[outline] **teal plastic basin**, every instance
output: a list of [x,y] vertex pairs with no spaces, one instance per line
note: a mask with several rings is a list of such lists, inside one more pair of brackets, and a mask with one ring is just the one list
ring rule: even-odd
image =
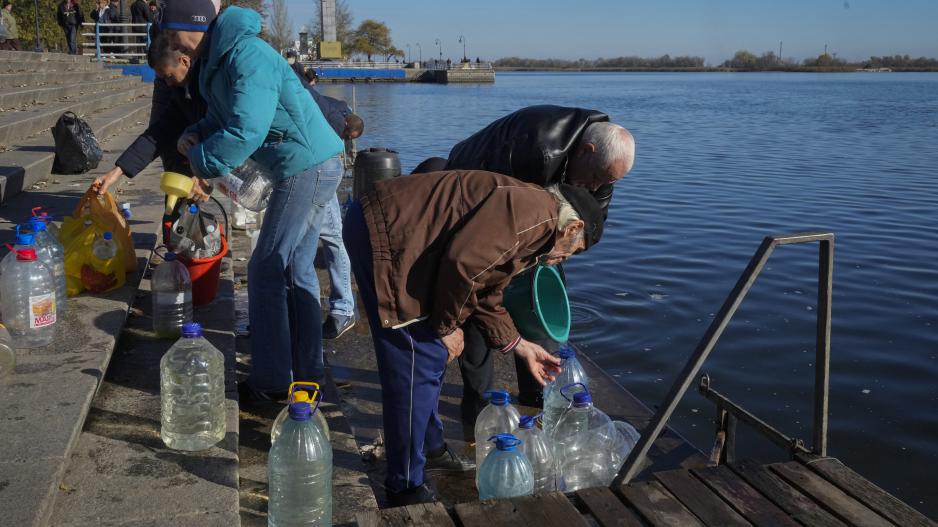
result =
[[562,343],[568,341],[571,325],[571,315],[569,301],[561,275],[555,267],[538,265],[515,277],[503,293],[503,302],[522,337],[530,341],[549,339]]

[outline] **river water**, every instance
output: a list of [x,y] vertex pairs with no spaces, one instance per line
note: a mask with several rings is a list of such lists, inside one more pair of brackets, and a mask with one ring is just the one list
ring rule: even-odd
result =
[[[566,266],[575,321],[571,340],[650,407],[659,404],[764,236],[822,229],[836,234],[832,335],[829,453],[931,516],[938,515],[933,483],[938,461],[938,164],[938,74],[573,74],[503,73],[494,85],[323,85],[322,92],[351,101],[353,92],[367,130],[358,147],[387,146],[400,151],[405,172],[432,154],[445,157],[451,146],[496,118],[528,104],[556,104],[600,109],[631,130],[638,142],[635,169],[617,185],[603,242]],[[817,245],[779,247],[704,367],[715,388],[790,435],[811,441],[817,258]],[[694,392],[686,396],[671,424],[703,451],[713,443],[713,405]],[[785,459],[778,449],[750,433],[740,432],[740,453],[765,461]]]

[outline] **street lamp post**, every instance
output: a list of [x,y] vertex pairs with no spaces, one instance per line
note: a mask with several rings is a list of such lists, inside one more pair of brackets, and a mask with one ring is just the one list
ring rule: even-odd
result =
[[418,50],[418,62],[422,64],[422,50],[421,45],[420,43],[416,43],[416,46]]
[[406,61],[409,63],[411,61],[410,59],[412,55],[411,50],[411,46],[408,42],[406,45],[407,51],[407,57]]
[[468,61],[467,54],[467,45],[468,41],[465,36],[461,35],[459,37],[459,42],[463,44],[464,48],[464,53],[463,62],[467,62]]
[[36,14],[35,19],[36,33],[35,52],[42,52],[42,48],[40,38],[40,21],[39,23],[40,13],[39,0],[35,0],[35,6]]
[[435,38],[435,44],[439,46],[439,60],[442,64],[442,46],[441,41],[438,37],[436,40]]

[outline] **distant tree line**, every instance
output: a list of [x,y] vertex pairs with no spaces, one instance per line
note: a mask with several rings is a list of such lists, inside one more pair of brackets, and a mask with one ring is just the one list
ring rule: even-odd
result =
[[565,69],[588,70],[621,69],[700,69],[705,67],[704,57],[686,56],[672,57],[668,54],[655,58],[628,57],[568,60],[560,59],[531,59],[515,57],[500,58],[494,62],[494,67],[517,69]]
[[853,71],[857,69],[889,68],[895,71],[938,71],[938,59],[922,57],[913,58],[908,55],[873,57],[866,61],[852,62],[839,58],[835,54],[823,53],[819,56],[801,61],[791,58],[782,58],[771,50],[758,55],[746,50],[739,50],[731,58],[714,67],[706,66],[704,58],[695,56],[681,56],[673,57],[666,55],[655,58],[628,57],[568,60],[562,59],[534,59],[514,57],[500,58],[493,63],[496,68],[526,70],[662,70],[685,71],[789,71],[820,72]]

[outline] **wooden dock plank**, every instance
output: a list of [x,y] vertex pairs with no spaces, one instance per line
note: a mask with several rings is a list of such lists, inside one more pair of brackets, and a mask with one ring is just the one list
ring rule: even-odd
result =
[[437,502],[367,512],[359,514],[356,518],[359,527],[456,527],[443,505]]
[[835,458],[809,458],[805,456],[798,459],[812,470],[834,484],[846,493],[898,525],[905,527],[934,527],[938,524],[855,472]]
[[657,481],[644,481],[630,484],[620,487],[619,491],[626,501],[640,512],[644,518],[655,526],[668,527],[672,526],[693,527],[704,527],[703,523],[687,509]]
[[685,470],[672,470],[655,473],[655,477],[688,509],[709,526],[720,527],[748,527],[752,525],[730,507],[722,498]]
[[782,510],[725,466],[717,466],[691,471],[702,481],[728,502],[748,520],[757,526],[779,526],[795,527],[799,525]]
[[738,474],[757,490],[803,525],[813,527],[846,527],[846,524],[836,518],[789,484],[779,478],[767,469],[752,461],[742,461],[729,465],[731,469]]
[[505,525],[512,527],[590,527],[586,520],[561,492],[552,492],[533,496],[480,502],[464,503],[455,505],[455,512],[463,527],[489,527]]
[[843,520],[854,525],[881,527],[891,526],[891,523],[829,482],[797,462],[789,462],[767,465],[770,469],[782,478],[805,494],[810,496]]
[[575,493],[587,510],[601,527],[642,527],[644,524],[638,515],[630,509],[609,489],[604,487],[583,489]]

